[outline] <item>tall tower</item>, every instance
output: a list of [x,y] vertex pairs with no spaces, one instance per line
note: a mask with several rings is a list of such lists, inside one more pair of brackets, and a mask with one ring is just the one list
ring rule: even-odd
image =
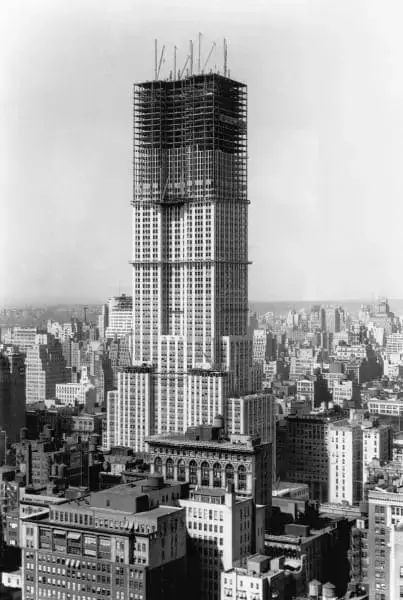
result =
[[157,80],[134,85],[134,179],[133,218],[133,365],[139,367],[145,363],[153,368],[154,385],[147,388],[154,391],[156,432],[184,430],[189,425],[212,421],[216,413],[224,414],[224,402],[230,393],[248,393],[255,389],[252,364],[252,340],[247,335],[248,289],[247,110],[247,90],[245,85],[215,73],[194,75],[167,81]]

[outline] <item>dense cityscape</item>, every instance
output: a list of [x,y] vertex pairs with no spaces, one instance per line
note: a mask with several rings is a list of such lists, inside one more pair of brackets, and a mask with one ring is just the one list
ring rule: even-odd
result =
[[9,307],[1,310],[0,399],[0,545],[1,597],[29,600],[138,600],[196,598],[203,600],[346,599],[394,600],[403,597],[403,318],[395,314],[386,297],[362,304],[355,314],[339,303],[318,303],[298,310],[290,303],[285,311],[255,312],[248,303],[247,87],[230,76],[225,60],[222,73],[195,68],[191,47],[188,70],[166,79],[158,78],[134,85],[134,176],[131,209],[133,216],[132,294],[118,294],[99,306]]

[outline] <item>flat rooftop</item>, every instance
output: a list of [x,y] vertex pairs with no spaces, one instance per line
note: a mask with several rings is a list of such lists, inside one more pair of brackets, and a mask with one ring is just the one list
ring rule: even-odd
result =
[[184,510],[180,507],[160,506],[155,508],[148,511],[139,512],[135,514],[136,519],[145,519],[154,520],[164,516],[172,514],[181,510]]
[[[202,447],[215,448],[221,450],[240,451],[253,452],[255,447],[260,444],[260,438],[247,436],[236,436],[236,440],[194,440],[186,438],[185,434],[177,433],[171,433],[147,437],[145,441],[153,445],[157,445],[166,446],[166,445],[175,446],[181,445],[189,447]],[[242,437],[246,438],[244,440],[240,439]]]

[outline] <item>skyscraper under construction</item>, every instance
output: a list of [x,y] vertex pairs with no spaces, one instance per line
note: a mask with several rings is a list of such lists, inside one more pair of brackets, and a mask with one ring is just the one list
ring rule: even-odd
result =
[[155,433],[184,430],[190,425],[212,422],[216,414],[224,414],[226,398],[232,393],[242,394],[255,391],[256,384],[252,361],[252,341],[247,336],[248,280],[247,116],[247,90],[245,85],[217,73],[188,74],[183,78],[143,82],[134,86],[134,179],[133,218],[133,371],[148,381],[136,386],[140,395],[146,390],[150,397],[144,400],[152,407]]

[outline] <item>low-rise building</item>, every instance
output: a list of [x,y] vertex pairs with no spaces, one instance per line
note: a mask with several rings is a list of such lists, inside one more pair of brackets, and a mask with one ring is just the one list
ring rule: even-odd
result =
[[390,396],[386,398],[372,398],[368,400],[367,405],[368,410],[370,414],[378,415],[397,416],[403,416],[403,399],[397,396]]
[[244,567],[236,567],[221,573],[221,600],[227,600],[230,598],[239,598],[245,600],[272,600],[272,598],[278,598],[282,600],[284,597],[284,589],[285,573],[283,568],[284,558],[282,557],[270,560],[267,556],[260,554],[256,554],[248,557]]
[[321,581],[329,581],[336,586],[339,593],[345,592],[349,578],[349,566],[346,557],[349,545],[349,526],[347,520],[342,517],[325,518],[314,528],[303,524],[291,523],[285,526],[284,534],[280,535],[265,534],[265,554],[271,558],[284,557],[283,568],[291,573],[294,581],[294,595],[302,595],[308,592],[308,583],[314,579]]

